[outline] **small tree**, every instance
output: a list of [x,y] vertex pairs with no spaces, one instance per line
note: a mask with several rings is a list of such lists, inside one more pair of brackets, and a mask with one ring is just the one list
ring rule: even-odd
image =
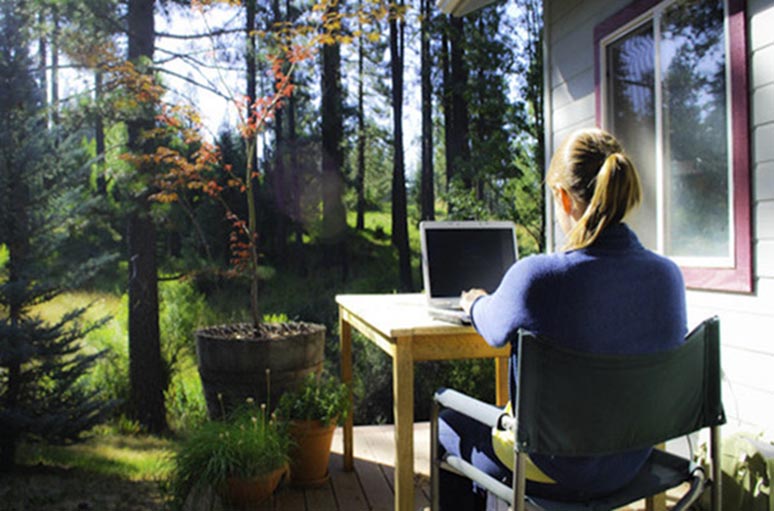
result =
[[[89,329],[82,329],[79,322],[84,310],[80,309],[67,313],[58,323],[48,324],[33,314],[31,308],[52,298],[58,292],[53,273],[57,245],[71,212],[65,205],[72,204],[65,196],[72,170],[72,146],[66,139],[56,142],[57,137],[47,129],[41,91],[31,74],[32,65],[28,54],[29,40],[23,2],[2,2],[0,9],[0,119],[0,223],[0,472],[13,468],[18,442],[23,439],[44,439],[50,441],[72,441],[106,417],[109,407],[92,392],[86,390],[82,377],[100,354],[83,354],[79,341]],[[77,278],[78,268],[74,268],[71,275]]]
[[[235,169],[229,165],[223,165],[218,147],[202,138],[203,129],[197,112],[188,105],[164,105],[159,125],[153,137],[166,137],[175,131],[188,145],[198,147],[188,156],[169,146],[160,146],[155,153],[148,156],[156,168],[162,169],[157,182],[160,191],[152,197],[159,202],[177,201],[187,190],[200,190],[216,200],[222,205],[233,227],[230,240],[234,270],[247,275],[250,281],[250,308],[253,327],[257,329],[262,321],[258,302],[259,268],[259,250],[256,187],[261,177],[256,160],[257,139],[272,123],[278,110],[289,100],[295,87],[291,79],[298,66],[314,57],[321,48],[352,42],[353,36],[345,33],[342,26],[345,17],[356,17],[367,23],[387,16],[385,5],[376,4],[352,13],[340,12],[337,0],[318,0],[307,13],[295,22],[276,22],[270,31],[256,31],[265,49],[262,56],[269,64],[275,91],[262,97],[254,98],[245,97],[234,92],[225,79],[221,80],[223,96],[232,98],[238,117],[238,129],[245,147],[246,163],[244,169]],[[239,217],[224,196],[224,189],[233,189],[243,193],[247,204],[246,218]],[[194,4],[206,21],[206,2]],[[220,168],[225,172],[225,180],[217,173]]]

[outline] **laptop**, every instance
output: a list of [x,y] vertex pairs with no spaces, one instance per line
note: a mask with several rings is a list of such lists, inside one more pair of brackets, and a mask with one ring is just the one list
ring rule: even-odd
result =
[[507,221],[422,221],[420,225],[420,234],[424,290],[428,300],[428,311],[431,317],[445,321],[461,324],[470,324],[470,318],[459,306],[460,292],[473,288],[481,288],[491,293],[496,289],[507,270],[516,262],[518,255],[514,222]]

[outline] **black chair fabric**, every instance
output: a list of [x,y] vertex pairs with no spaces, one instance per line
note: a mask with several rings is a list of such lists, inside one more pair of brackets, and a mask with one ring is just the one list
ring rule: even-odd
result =
[[585,502],[562,502],[538,498],[526,497],[544,511],[607,511],[618,508],[635,501],[669,490],[690,479],[691,475],[689,460],[655,449],[634,480],[622,489],[612,494]]
[[566,456],[599,455],[646,447],[707,427],[722,424],[725,420],[720,394],[720,377],[718,321],[714,318],[704,322],[688,335],[685,343],[672,351],[642,355],[605,355],[581,353],[558,346],[526,332],[521,332],[519,340],[519,380],[515,402],[518,430],[517,441],[521,452]]

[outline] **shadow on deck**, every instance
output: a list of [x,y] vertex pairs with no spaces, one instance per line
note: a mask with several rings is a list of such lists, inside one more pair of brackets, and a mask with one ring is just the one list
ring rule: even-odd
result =
[[[390,425],[380,426],[357,426],[354,431],[354,472],[344,472],[343,467],[342,429],[338,428],[334,437],[329,469],[331,478],[322,487],[303,489],[287,486],[280,488],[271,500],[261,507],[261,511],[394,511],[394,428]],[[418,423],[414,425],[415,499],[414,511],[428,511],[430,505],[429,466],[429,423]],[[619,511],[640,511],[646,508],[642,500]],[[673,504],[682,491],[667,495],[667,504]]]

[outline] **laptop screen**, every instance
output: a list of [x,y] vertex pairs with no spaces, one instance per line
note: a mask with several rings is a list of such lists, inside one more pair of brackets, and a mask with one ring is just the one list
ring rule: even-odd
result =
[[430,298],[458,298],[462,291],[472,288],[481,288],[490,293],[496,289],[506,271],[517,260],[517,253],[514,223],[509,222],[422,222],[421,232],[424,287]]

